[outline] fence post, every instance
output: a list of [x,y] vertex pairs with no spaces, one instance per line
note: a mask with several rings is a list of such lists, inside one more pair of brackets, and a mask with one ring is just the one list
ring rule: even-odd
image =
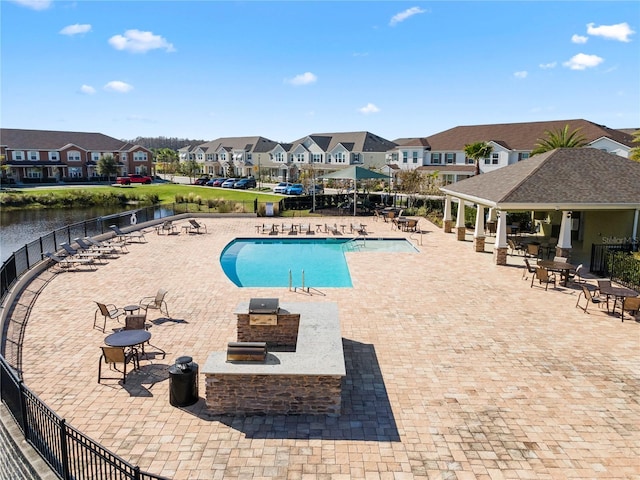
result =
[[61,459],[63,474],[63,479],[68,480],[71,478],[69,468],[69,462],[68,447],[66,437],[66,419],[61,419],[59,427],[60,429],[61,455]]

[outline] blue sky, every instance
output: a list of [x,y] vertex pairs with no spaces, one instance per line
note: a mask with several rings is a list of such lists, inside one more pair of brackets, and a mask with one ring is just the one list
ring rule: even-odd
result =
[[276,141],[292,141],[311,133],[369,131],[388,139],[428,136],[458,125],[522,122],[582,118],[614,128],[640,127],[640,2],[610,1],[444,2],[364,1],[95,1],[1,0],[1,127],[101,132],[120,139],[141,136],[183,137],[210,140],[220,137],[261,135]]

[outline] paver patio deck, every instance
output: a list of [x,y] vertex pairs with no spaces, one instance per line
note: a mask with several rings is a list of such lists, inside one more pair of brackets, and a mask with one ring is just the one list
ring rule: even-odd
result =
[[[66,272],[55,276],[41,292],[30,315],[24,340],[23,365],[25,383],[67,422],[146,471],[180,480],[288,478],[445,479],[640,479],[640,371],[639,366],[640,324],[629,319],[624,322],[592,304],[587,315],[575,306],[578,288],[535,289],[522,279],[522,257],[509,257],[509,266],[494,266],[491,253],[474,253],[472,242],[463,242],[422,220],[419,253],[347,253],[354,288],[321,290],[323,295],[309,295],[278,288],[238,288],[226,278],[219,264],[219,253],[232,238],[254,236],[259,219],[201,218],[209,233],[198,235],[147,235],[147,243],[129,245],[129,252],[98,267],[96,272]],[[177,356],[188,355],[202,366],[211,350],[225,350],[227,342],[235,340],[235,306],[254,297],[276,297],[285,302],[337,302],[347,365],[341,416],[284,416],[222,417],[208,415],[203,399],[189,408],[170,407],[168,369]],[[166,359],[153,355],[141,360],[141,370],[128,375],[126,386],[112,380],[97,384],[98,361],[105,334],[92,328],[96,300],[123,306],[155,293],[159,287],[167,288],[170,319],[150,310],[151,343],[167,351]],[[412,236],[392,229],[390,224],[367,220],[370,237]],[[340,224],[341,218],[321,221]],[[200,397],[205,388],[200,377]],[[106,328],[119,326],[112,320]]]

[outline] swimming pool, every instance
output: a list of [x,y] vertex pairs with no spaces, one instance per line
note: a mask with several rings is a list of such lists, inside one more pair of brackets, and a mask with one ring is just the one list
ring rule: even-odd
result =
[[327,287],[340,288],[352,287],[351,278],[344,252],[415,252],[419,251],[406,239],[340,239],[330,238],[314,239],[298,238],[292,239],[276,238],[270,239],[238,238],[229,243],[223,250],[220,256],[220,264],[227,277],[238,287],[289,287],[291,275],[292,286],[298,287],[302,286],[302,276],[304,271],[304,285],[315,288]]

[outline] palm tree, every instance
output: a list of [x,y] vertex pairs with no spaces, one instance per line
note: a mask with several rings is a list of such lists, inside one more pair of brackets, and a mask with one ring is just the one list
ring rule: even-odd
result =
[[464,150],[466,156],[474,160],[475,168],[475,175],[479,175],[480,171],[479,160],[485,158],[489,158],[493,150],[492,146],[485,142],[476,142],[474,143],[465,145]]
[[546,138],[539,139],[535,149],[531,152],[531,156],[558,148],[579,148],[584,146],[587,144],[587,140],[583,135],[579,133],[581,129],[579,128],[569,133],[569,125],[565,125],[564,129],[552,131],[546,130],[545,132]]
[[[635,161],[640,162],[640,146],[633,148],[630,153],[630,159]],[[634,143],[639,144],[640,144],[640,130],[636,130],[633,135],[633,139]]]

